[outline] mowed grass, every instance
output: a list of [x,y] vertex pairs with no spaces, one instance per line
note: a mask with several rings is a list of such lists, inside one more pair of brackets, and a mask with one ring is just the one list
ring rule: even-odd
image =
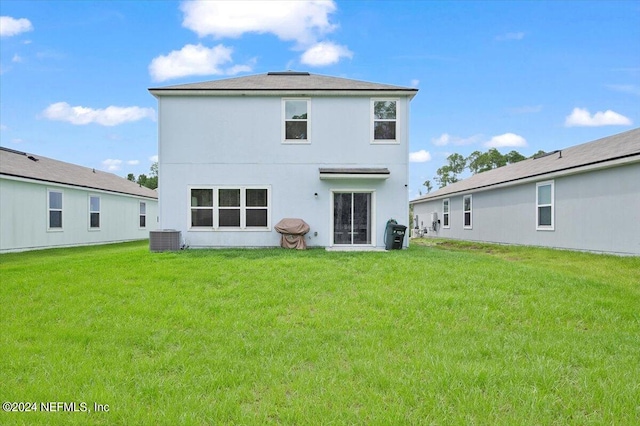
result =
[[[0,412],[0,424],[146,424],[150,425],[259,424],[492,424],[640,425],[640,259],[541,249],[420,240],[404,251],[357,253],[282,250],[193,250],[171,253],[150,253],[146,242],[0,255],[0,400],[18,402],[83,402],[90,412]],[[109,407],[109,412],[93,412],[95,402]]]

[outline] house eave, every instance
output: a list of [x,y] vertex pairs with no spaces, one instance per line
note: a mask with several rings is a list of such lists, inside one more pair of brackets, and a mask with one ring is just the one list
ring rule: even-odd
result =
[[222,89],[218,90],[206,89],[182,89],[152,88],[148,91],[156,98],[177,96],[216,97],[266,97],[281,96],[286,97],[290,96],[321,97],[351,96],[370,97],[408,97],[410,101],[418,92],[414,89],[400,90],[378,89],[380,90],[364,89],[351,89],[347,90],[335,89],[253,89],[249,90],[245,89]]

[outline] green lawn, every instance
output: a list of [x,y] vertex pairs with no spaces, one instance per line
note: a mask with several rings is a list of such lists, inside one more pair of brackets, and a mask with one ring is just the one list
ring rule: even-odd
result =
[[[640,259],[550,250],[428,240],[413,244],[409,250],[365,253],[269,250],[191,250],[173,253],[149,253],[146,242],[0,255],[0,400],[37,403],[37,412],[0,412],[0,424],[162,424],[353,424],[614,425],[640,424]],[[42,412],[43,407],[63,408],[52,402],[75,402],[77,412]],[[108,405],[109,412],[94,412],[94,403]]]

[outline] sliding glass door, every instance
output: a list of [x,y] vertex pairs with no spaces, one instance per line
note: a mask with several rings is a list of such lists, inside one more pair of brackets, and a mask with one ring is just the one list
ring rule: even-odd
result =
[[371,222],[372,202],[372,193],[368,192],[333,192],[333,245],[370,245],[372,242],[372,226]]

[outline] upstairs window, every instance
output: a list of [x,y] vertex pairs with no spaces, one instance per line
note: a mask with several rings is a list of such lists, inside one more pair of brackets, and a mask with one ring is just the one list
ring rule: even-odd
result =
[[62,222],[63,200],[63,193],[60,191],[48,190],[48,230],[62,230]]
[[89,196],[89,224],[90,229],[100,229],[100,197],[96,196]]
[[145,228],[146,226],[146,203],[144,202],[140,202],[139,205],[139,227],[141,228]]
[[548,181],[546,182],[541,182],[536,184],[536,230],[554,230],[554,181]]
[[392,100],[374,99],[372,102],[372,111],[373,115],[372,124],[373,143],[393,143],[397,142],[397,100]]
[[463,197],[463,229],[472,229],[472,195],[467,195]]
[[309,143],[310,99],[283,99],[283,105],[284,125],[283,127],[285,143]]

